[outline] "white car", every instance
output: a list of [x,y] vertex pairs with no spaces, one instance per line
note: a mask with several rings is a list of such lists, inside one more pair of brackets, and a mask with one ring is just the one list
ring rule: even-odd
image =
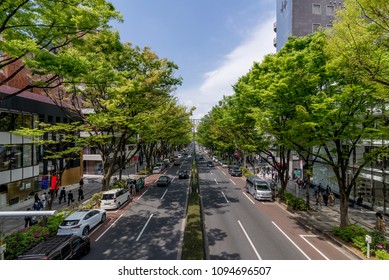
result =
[[70,235],[85,236],[89,235],[90,230],[97,226],[99,223],[103,223],[106,219],[106,210],[102,209],[88,209],[84,210],[80,210],[73,213],[64,219],[65,220],[61,223],[57,232],[57,235]]
[[118,209],[128,201],[131,201],[132,199],[131,195],[127,187],[122,189],[112,189],[107,191],[103,193],[100,203],[100,208],[103,209],[107,210],[112,209]]
[[161,173],[162,169],[162,167],[160,166],[155,166],[153,169],[152,173],[155,174],[157,174]]

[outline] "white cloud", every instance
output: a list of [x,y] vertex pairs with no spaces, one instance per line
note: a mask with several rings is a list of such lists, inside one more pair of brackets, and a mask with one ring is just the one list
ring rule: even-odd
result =
[[225,56],[219,67],[204,74],[204,79],[197,89],[192,88],[187,90],[180,91],[180,95],[186,104],[182,104],[189,107],[195,106],[197,109],[194,113],[193,118],[200,118],[206,114],[225,96],[233,94],[232,86],[237,82],[240,77],[248,73],[252,66],[254,61],[260,62],[266,54],[275,53],[275,48],[273,45],[273,39],[276,35],[273,30],[273,23],[276,18],[272,18],[267,21],[258,25],[250,32],[245,40],[231,52]]

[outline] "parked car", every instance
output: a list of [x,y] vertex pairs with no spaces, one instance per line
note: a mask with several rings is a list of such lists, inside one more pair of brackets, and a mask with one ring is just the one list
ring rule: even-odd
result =
[[88,236],[64,235],[58,235],[49,238],[41,242],[23,254],[18,256],[18,260],[36,260],[40,259],[51,260],[65,260],[78,259],[83,256],[88,254],[90,250],[90,239]]
[[169,185],[171,182],[171,178],[169,176],[163,175],[161,176],[160,176],[158,180],[156,182],[157,186],[161,187],[165,187]]
[[157,165],[159,166],[155,166],[153,169],[152,173],[154,174],[158,174],[162,172],[162,170],[161,166]]
[[99,223],[103,223],[106,219],[106,211],[103,209],[89,209],[85,210],[80,210],[73,213],[64,219],[58,228],[57,235],[69,235],[86,236],[89,234],[90,230],[97,226]]
[[220,163],[223,168],[227,168],[228,166],[227,162],[223,161],[220,162]]
[[231,176],[242,176],[242,170],[238,167],[240,166],[234,165],[230,165],[228,171]]
[[182,162],[178,159],[177,158],[174,162],[174,166],[179,166],[181,163]]
[[123,188],[121,189],[112,189],[103,193],[100,203],[100,208],[103,209],[118,209],[128,201],[131,201],[132,198],[130,193],[128,189],[127,188]]
[[212,161],[208,161],[207,163],[207,167],[214,167],[214,165]]
[[180,170],[178,174],[179,179],[187,179],[189,178],[189,174],[188,170]]

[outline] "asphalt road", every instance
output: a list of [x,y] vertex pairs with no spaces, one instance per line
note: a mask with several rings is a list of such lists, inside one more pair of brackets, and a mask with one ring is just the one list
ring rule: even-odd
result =
[[258,259],[269,260],[301,260],[316,259],[320,260],[331,259],[335,260],[352,259],[353,257],[323,238],[298,225],[293,215],[275,202],[258,202],[250,194],[245,191],[245,182],[243,177],[231,177],[226,169],[219,166],[213,167],[207,167],[205,162],[199,162],[199,168],[201,191],[205,219],[206,233],[208,248],[208,258],[212,260],[254,260]]
[[[92,233],[92,251],[82,259],[97,260],[175,260],[181,258],[181,251],[184,227],[189,181],[189,179],[178,179],[177,172],[180,167],[174,166],[165,172],[174,179],[168,187],[157,187],[154,183],[143,193],[128,204],[116,211],[109,211],[108,216],[108,221]],[[190,162],[183,163],[183,168],[190,169]],[[155,182],[160,175],[152,175]]]

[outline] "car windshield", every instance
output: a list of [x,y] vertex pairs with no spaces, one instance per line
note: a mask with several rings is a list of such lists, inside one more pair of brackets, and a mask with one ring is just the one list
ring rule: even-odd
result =
[[103,194],[102,199],[103,200],[110,200],[114,199],[114,194]]
[[269,187],[265,184],[257,184],[256,186],[257,190],[267,190],[265,191],[269,190]]
[[78,224],[79,222],[79,220],[64,220],[61,224],[61,226],[74,226]]
[[159,179],[159,181],[166,181],[169,179],[167,177],[163,176],[162,175]]

